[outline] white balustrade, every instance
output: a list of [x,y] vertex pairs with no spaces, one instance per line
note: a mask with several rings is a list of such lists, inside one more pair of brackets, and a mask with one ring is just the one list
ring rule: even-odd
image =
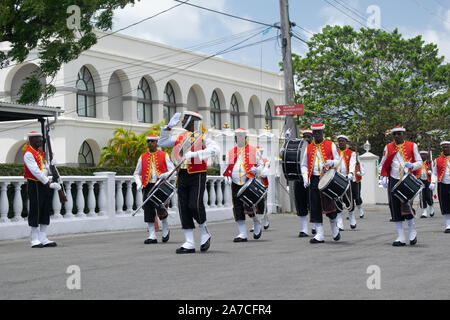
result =
[[124,200],[123,196],[122,185],[123,181],[121,180],[116,180],[116,213],[117,215],[121,215],[124,214],[123,209]]
[[56,190],[51,190],[53,191],[52,204],[54,213],[52,217],[50,218],[55,219],[60,219],[64,217],[61,215],[61,211],[62,205],[60,201],[59,194],[60,193]]
[[13,207],[13,210],[14,214],[13,221],[20,221],[21,219],[21,214],[23,209],[23,205],[21,193],[21,187],[23,183],[24,182],[13,182],[14,188],[15,195],[14,193]]
[[77,218],[80,218],[85,217],[84,210],[85,205],[85,201],[83,193],[83,182],[81,181],[76,181],[77,193],[76,198],[77,214]]
[[73,209],[73,199],[71,191],[71,188],[72,182],[68,181],[64,181],[64,185],[66,194],[67,201],[64,204],[65,213],[64,218],[73,218],[74,216],[72,211]]
[[126,193],[125,200],[126,212],[127,214],[131,214],[133,211],[133,205],[134,201],[132,189],[132,182],[134,181],[129,180],[127,181],[126,182]]
[[222,183],[223,179],[221,178],[217,178],[216,182],[217,186],[216,195],[217,203],[217,207],[223,207],[223,198]]
[[209,208],[208,199],[208,193],[209,195],[208,188],[208,183],[206,183],[205,190],[203,198],[203,200],[205,208]]
[[210,195],[210,206],[211,208],[215,208],[216,206],[216,179],[214,178],[209,180],[210,182],[210,187],[209,191]]
[[99,211],[97,215],[102,216],[106,214],[106,198],[105,181],[99,181],[98,183],[99,187],[98,204]]
[[7,219],[9,208],[9,204],[7,196],[7,182],[1,182],[0,185],[0,223],[8,222],[8,217]]
[[92,217],[96,215],[95,211],[96,205],[96,201],[94,191],[94,181],[89,181],[87,182],[88,188],[88,197],[87,202],[88,210],[87,216]]

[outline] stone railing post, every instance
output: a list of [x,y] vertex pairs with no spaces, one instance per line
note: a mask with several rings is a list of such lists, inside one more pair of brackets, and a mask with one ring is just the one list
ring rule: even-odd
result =
[[110,217],[115,217],[115,207],[116,201],[115,196],[116,198],[115,191],[115,177],[116,173],[114,172],[97,172],[93,174],[96,176],[106,177],[107,179],[104,183],[106,184],[104,185],[105,191],[105,208],[106,214]]

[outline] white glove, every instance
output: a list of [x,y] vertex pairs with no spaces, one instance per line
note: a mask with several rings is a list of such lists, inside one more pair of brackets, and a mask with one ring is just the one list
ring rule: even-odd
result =
[[381,181],[381,186],[382,184],[383,188],[387,189],[388,187],[388,177],[383,177]]
[[309,187],[310,183],[309,184],[308,180],[305,179],[304,182],[304,187],[307,188]]
[[434,183],[430,183],[429,188],[431,191],[434,191],[436,187],[436,184]]
[[52,183],[51,183],[49,187],[52,189],[56,190],[60,190],[61,188],[60,184],[55,182],[54,182]]
[[257,167],[252,167],[249,171],[256,176],[260,175],[259,174],[259,171]]
[[167,126],[170,128],[172,128],[176,126],[180,121],[181,117],[181,113],[175,113],[170,120]]
[[140,182],[136,182],[136,189],[137,191],[141,191],[143,188],[143,186],[141,182],[139,181]]
[[288,140],[289,140],[291,136],[291,131],[289,127],[285,132],[285,139]]
[[228,176],[226,176],[225,179],[225,183],[227,184],[231,184],[232,182],[232,178]]
[[51,165],[55,166],[56,165],[56,161],[54,157],[51,162]]
[[164,172],[166,173],[162,173],[159,177],[160,179],[164,179],[169,176],[169,172]]
[[327,160],[325,164],[327,166],[333,168],[334,166],[334,161],[332,160]]
[[432,173],[431,169],[430,171],[429,169],[428,174],[431,175]]
[[412,169],[414,166],[414,164],[410,162],[406,162],[405,165],[406,168]]
[[353,181],[353,174],[351,173],[349,173],[348,176],[349,181]]
[[357,176],[362,177],[361,172],[358,171],[357,174]]
[[188,151],[185,156],[185,159],[189,159],[197,157],[197,152],[194,152]]

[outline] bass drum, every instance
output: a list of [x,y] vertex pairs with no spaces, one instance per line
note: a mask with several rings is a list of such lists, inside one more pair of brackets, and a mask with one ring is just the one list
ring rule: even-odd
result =
[[424,187],[424,186],[420,179],[409,173],[403,177],[400,181],[396,183],[392,189],[392,194],[398,198],[402,203],[406,203],[414,199]]
[[342,198],[346,192],[350,187],[350,182],[345,176],[338,172],[333,169],[328,171],[320,178],[318,187],[321,192],[325,195],[331,199],[336,200],[334,199]]
[[306,150],[308,143],[307,139],[293,139],[287,141],[284,146],[284,151],[282,154],[282,167],[284,175],[287,181],[301,180],[302,176],[301,171],[301,162]]

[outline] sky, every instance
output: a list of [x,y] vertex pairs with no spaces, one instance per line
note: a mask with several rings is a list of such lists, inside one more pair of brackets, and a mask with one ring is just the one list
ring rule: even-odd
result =
[[[124,34],[206,54],[215,54],[248,38],[242,45],[266,40],[267,41],[247,48],[228,53],[218,54],[221,58],[270,71],[279,72],[279,63],[282,59],[280,43],[273,38],[278,34],[278,29],[221,15],[183,4],[153,18],[121,31]],[[379,9],[379,20],[381,28],[390,31],[397,28],[406,39],[420,35],[427,43],[432,42],[438,45],[439,54],[446,57],[445,61],[450,62],[450,0],[289,0],[289,10],[290,20],[298,26],[293,28],[297,35],[306,40],[327,25],[349,25],[356,29],[367,26],[368,20],[373,22],[374,12],[366,10],[374,6]],[[280,21],[279,0],[190,0],[189,3],[272,25]],[[180,3],[173,0],[142,0],[133,5],[129,5],[122,9],[116,10],[113,20],[113,31],[120,29],[174,6]],[[292,37],[292,52],[303,55],[307,52],[306,46],[298,39]],[[209,46],[194,47],[209,42]],[[210,43],[214,40],[218,40],[214,46]]]

